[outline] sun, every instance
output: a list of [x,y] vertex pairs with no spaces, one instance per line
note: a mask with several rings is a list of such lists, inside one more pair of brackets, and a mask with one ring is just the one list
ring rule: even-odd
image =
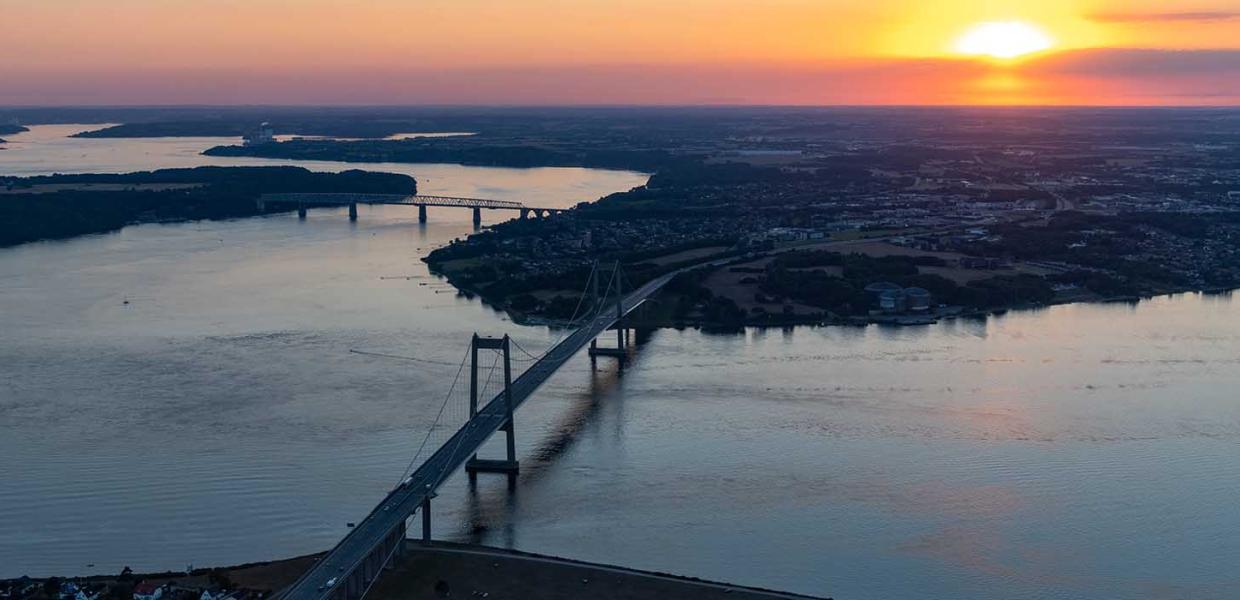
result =
[[954,46],[955,51],[964,55],[989,57],[999,59],[1011,59],[1050,48],[1055,43],[1048,35],[1036,26],[1020,21],[990,21],[976,24],[957,39]]

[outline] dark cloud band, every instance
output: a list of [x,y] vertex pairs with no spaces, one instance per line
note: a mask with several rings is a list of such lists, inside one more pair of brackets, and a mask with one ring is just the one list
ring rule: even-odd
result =
[[1098,13],[1089,16],[1090,20],[1106,23],[1137,23],[1160,22],[1209,22],[1226,21],[1240,18],[1240,11],[1203,11],[1199,12],[1130,12]]

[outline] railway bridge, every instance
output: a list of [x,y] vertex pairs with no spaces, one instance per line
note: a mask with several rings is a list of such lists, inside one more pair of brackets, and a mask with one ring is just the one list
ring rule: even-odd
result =
[[353,193],[274,193],[261,195],[256,202],[261,210],[269,203],[295,204],[300,218],[306,218],[308,206],[349,206],[349,220],[357,220],[357,204],[374,204],[418,206],[420,223],[427,222],[427,207],[448,207],[472,209],[474,226],[481,225],[481,210],[507,210],[518,211],[521,218],[541,218],[565,210],[560,208],[532,207],[520,202],[500,200],[429,195],[377,194]]

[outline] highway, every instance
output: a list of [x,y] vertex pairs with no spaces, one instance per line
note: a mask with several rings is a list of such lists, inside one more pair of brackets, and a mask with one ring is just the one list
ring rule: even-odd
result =
[[[478,410],[478,414],[459,430],[418,468],[406,482],[392,491],[325,556],[291,586],[283,597],[289,600],[318,600],[352,595],[344,584],[357,573],[365,573],[376,564],[375,552],[396,535],[403,537],[404,521],[490,437],[506,422],[507,412],[503,391]],[[599,314],[561,341],[512,382],[512,398],[514,411],[566,362],[593,339],[616,323],[618,316],[613,304],[602,306]],[[679,273],[712,263],[703,263],[660,276],[627,295],[621,302],[621,314],[628,314]],[[377,564],[384,564],[388,556],[381,556]]]

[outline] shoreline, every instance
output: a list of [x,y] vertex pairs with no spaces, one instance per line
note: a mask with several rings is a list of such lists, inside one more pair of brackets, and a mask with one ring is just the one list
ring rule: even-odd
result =
[[[464,147],[441,148],[427,145],[426,139],[442,140],[447,138],[417,138],[409,140],[372,139],[360,140],[321,140],[302,138],[256,146],[218,145],[201,151],[202,156],[259,158],[295,161],[315,160],[348,163],[388,163],[414,165],[437,164],[518,169],[561,168],[577,168],[636,173],[651,176],[658,171],[658,165],[647,160],[603,159],[563,152],[533,159],[517,160],[508,155],[495,153],[495,149],[508,149],[501,141],[475,135]],[[526,149],[533,151],[537,146],[526,145]]]
[[[755,600],[813,600],[821,597],[680,575],[488,546],[439,541],[427,542],[405,539],[406,556],[393,562],[386,575],[375,581],[372,598],[383,600],[436,595],[445,588],[474,588],[473,598],[485,594],[504,598],[519,590],[517,597],[573,597],[588,589],[591,598],[673,597],[680,598],[747,598]],[[41,586],[51,582],[114,587],[124,587],[139,583],[158,586],[168,585],[179,591],[203,591],[227,588],[233,598],[265,598],[289,586],[326,552],[320,552],[294,557],[227,566],[198,568],[190,572],[168,571],[103,575],[0,578],[0,586],[7,588]]]
[[[1208,288],[1194,288],[1161,290],[1147,295],[1133,295],[1129,294],[1088,298],[1079,295],[1045,303],[1021,303],[1007,306],[957,311],[950,314],[905,314],[823,318],[790,318],[783,320],[768,319],[763,322],[748,320],[738,324],[699,319],[674,320],[665,318],[645,319],[629,317],[635,329],[674,329],[695,328],[710,331],[724,331],[751,328],[782,328],[802,326],[817,327],[867,327],[873,325],[893,327],[909,327],[926,326],[959,319],[973,319],[1000,315],[1013,311],[1034,311],[1052,307],[1079,304],[1101,304],[1134,303],[1183,294],[1198,294],[1211,295],[1228,294],[1238,291],[1240,287],[1217,286]],[[540,326],[552,328],[571,328],[570,321],[529,314],[495,303],[477,290],[460,284],[428,262],[432,275],[440,277],[462,295],[475,296],[486,306],[504,312],[513,323],[524,326]],[[650,299],[657,302],[660,296],[656,294]]]

